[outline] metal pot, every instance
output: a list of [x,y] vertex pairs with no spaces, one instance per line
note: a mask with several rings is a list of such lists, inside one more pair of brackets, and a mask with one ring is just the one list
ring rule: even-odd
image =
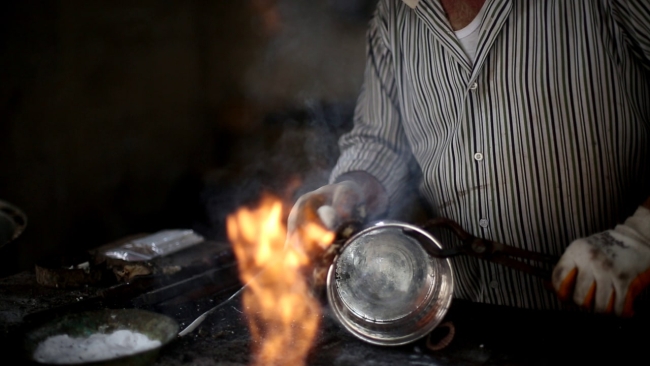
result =
[[[395,221],[384,221],[376,223],[352,236],[342,247],[329,269],[327,280],[327,293],[329,304],[340,323],[355,336],[370,343],[381,345],[399,345],[411,342],[425,335],[435,328],[443,319],[451,302],[454,287],[452,266],[448,258],[459,255],[466,255],[493,262],[541,278],[549,290],[553,290],[550,280],[551,268],[559,260],[555,256],[531,251],[497,242],[476,237],[465,231],[458,223],[443,217],[430,220],[421,227]],[[444,248],[437,238],[429,232],[435,230],[449,230],[462,244]]]
[[4,201],[0,201],[0,248],[17,238],[25,229],[27,222],[27,217],[20,209]]
[[[442,321],[451,303],[454,285],[451,265],[448,259],[435,258],[427,253],[442,249],[441,243],[425,230],[409,224],[393,221],[383,221],[374,224],[354,235],[345,243],[329,268],[327,280],[327,297],[332,311],[343,327],[359,338],[372,344],[393,346],[412,342],[428,334]],[[419,238],[404,234],[404,230],[419,233]]]

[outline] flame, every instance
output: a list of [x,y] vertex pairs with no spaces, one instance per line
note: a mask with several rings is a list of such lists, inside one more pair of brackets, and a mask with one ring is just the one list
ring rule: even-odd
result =
[[318,329],[320,314],[319,302],[313,297],[310,286],[305,276],[313,267],[311,259],[323,251],[333,242],[335,235],[317,224],[308,224],[298,230],[288,239],[283,217],[283,205],[281,200],[269,194],[265,194],[256,208],[243,207],[227,218],[227,232],[237,258],[241,280],[249,285],[243,296],[243,303],[253,341],[254,365],[304,365],[309,350]]

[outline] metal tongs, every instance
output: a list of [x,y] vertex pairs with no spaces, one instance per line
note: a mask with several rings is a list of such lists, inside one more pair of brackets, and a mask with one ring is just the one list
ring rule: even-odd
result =
[[[546,268],[527,263],[521,260],[538,262],[542,264],[553,265],[557,263],[559,257],[554,256],[518,248],[508,245],[474,236],[464,230],[459,224],[452,220],[442,217],[428,221],[420,227],[433,235],[432,229],[447,229],[453,233],[462,243],[461,245],[442,249],[432,246],[423,246],[429,255],[438,258],[447,258],[463,254],[468,255],[499,264],[536,276],[548,281],[551,277],[551,270]],[[415,231],[404,229],[405,234],[418,238],[421,234]]]

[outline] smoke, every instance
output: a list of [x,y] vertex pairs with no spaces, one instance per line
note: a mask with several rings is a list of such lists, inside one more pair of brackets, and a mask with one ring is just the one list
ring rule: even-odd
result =
[[[259,29],[268,37],[263,49],[259,50],[245,73],[241,93],[255,104],[265,106],[261,126],[254,134],[235,142],[234,157],[229,164],[214,173],[202,197],[208,217],[210,232],[203,232],[207,237],[225,238],[224,224],[226,216],[240,206],[257,203],[263,191],[285,198],[286,203],[291,204],[301,195],[328,183],[329,175],[339,156],[338,137],[352,127],[353,108],[361,86],[365,64],[365,37],[368,21],[378,0],[259,0],[259,18],[274,26]],[[398,211],[412,209],[409,204]]]
[[280,24],[279,31],[273,34],[246,72],[244,83],[245,93],[253,99],[261,102],[302,104],[306,100],[326,100],[330,101],[356,99],[362,81],[365,64],[365,44],[368,21],[366,17],[359,15],[359,9],[334,4],[329,0],[276,0],[275,4]]
[[338,142],[340,135],[351,128],[354,106],[354,102],[329,103],[310,101],[301,107],[269,114],[262,123],[262,131],[243,142],[240,147],[246,150],[247,161],[242,164],[235,163],[217,172],[203,193],[202,197],[209,221],[209,227],[201,233],[209,237],[225,239],[225,217],[239,207],[256,203],[265,191],[284,198],[289,206],[301,195],[327,183],[331,171],[339,155]]

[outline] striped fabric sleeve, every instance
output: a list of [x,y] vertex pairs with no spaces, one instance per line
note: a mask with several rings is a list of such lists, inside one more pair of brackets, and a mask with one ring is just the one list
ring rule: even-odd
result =
[[650,70],[650,0],[611,0],[611,6],[612,16],[617,24],[622,28],[633,51],[642,61],[645,68]]
[[330,176],[330,182],[334,182],[342,174],[352,171],[364,171],[375,177],[384,187],[392,204],[400,196],[400,190],[409,179],[409,168],[413,162],[412,154],[400,122],[400,113],[396,95],[397,91],[393,73],[392,55],[386,43],[387,24],[383,16],[386,6],[380,3],[370,24],[367,36],[367,60],[364,81],[356,107],[354,118],[354,127],[350,132],[342,136],[339,142],[341,154]]

